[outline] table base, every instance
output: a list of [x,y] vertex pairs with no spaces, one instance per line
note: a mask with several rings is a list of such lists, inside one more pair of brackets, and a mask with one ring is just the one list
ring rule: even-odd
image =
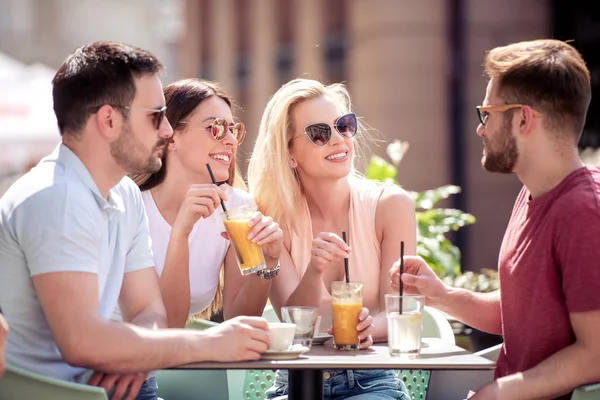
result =
[[288,381],[289,388],[288,393],[288,400],[318,400],[323,399],[323,370],[319,369],[290,369]]

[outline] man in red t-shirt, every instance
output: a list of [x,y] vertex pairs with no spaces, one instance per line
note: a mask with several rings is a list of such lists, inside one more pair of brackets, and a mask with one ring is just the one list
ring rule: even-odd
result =
[[[513,44],[491,50],[484,61],[485,71],[490,79],[482,106],[477,107],[480,121],[477,131],[484,144],[482,166],[490,172],[515,173],[524,185],[517,199],[503,241],[499,258],[500,290],[489,294],[476,293],[448,286],[441,281],[420,257],[405,257],[402,279],[406,292],[424,294],[429,304],[478,329],[504,336],[504,343],[497,364],[495,381],[478,390],[471,399],[568,399],[574,388],[582,384],[600,381],[600,342],[597,335],[600,330],[600,168],[585,166],[579,157],[577,145],[582,132],[591,96],[590,75],[581,56],[571,45],[555,40],[539,40]],[[390,272],[393,286],[399,287],[399,266],[397,262]]]

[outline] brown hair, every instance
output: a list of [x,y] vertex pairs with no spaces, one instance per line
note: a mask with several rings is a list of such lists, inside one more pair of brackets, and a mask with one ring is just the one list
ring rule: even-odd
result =
[[[159,60],[151,53],[138,47],[112,42],[95,42],[95,43],[81,47],[66,59],[53,78],[53,106],[61,135],[68,134],[78,135],[85,125],[94,108],[107,104],[122,107],[129,106],[135,97],[136,89],[134,79],[144,75],[158,74],[163,68]],[[123,117],[127,118],[126,109],[122,109]]]
[[498,95],[508,103],[526,104],[543,114],[545,128],[559,134],[566,130],[578,141],[582,133],[591,97],[590,74],[580,53],[573,46],[558,40],[544,39],[517,43],[495,48],[486,55],[484,65],[486,76],[494,79],[498,89]]
[[[213,96],[217,96],[225,101],[230,108],[232,108],[232,101],[216,82],[196,79],[184,79],[165,86],[164,91],[167,106],[166,117],[175,131],[184,131],[187,126],[186,122],[201,102]],[[167,150],[162,157],[163,164],[160,170],[151,174],[138,174],[130,176],[142,191],[150,190],[163,182],[166,176],[166,168]],[[222,264],[218,287],[212,302],[205,310],[193,316],[207,319],[220,310],[223,304],[223,266]],[[230,185],[246,190],[246,186],[236,165],[234,156],[229,168],[229,177],[226,182]]]
[[[226,102],[229,107],[232,108],[232,101],[216,82],[196,79],[184,79],[165,86],[163,89],[167,106],[166,117],[172,126],[174,131],[184,131],[187,126],[186,121],[192,114],[201,102],[213,96],[217,96]],[[159,171],[151,174],[138,174],[130,176],[139,187],[141,191],[150,190],[163,182],[166,176],[166,163],[168,151],[164,151],[162,158],[162,166]],[[230,185],[245,189],[246,187],[239,171],[234,157],[229,168],[229,177],[226,182]]]

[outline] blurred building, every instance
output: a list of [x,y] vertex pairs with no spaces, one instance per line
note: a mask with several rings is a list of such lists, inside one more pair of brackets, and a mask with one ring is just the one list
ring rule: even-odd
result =
[[100,40],[114,40],[134,45],[150,50],[160,58],[170,71],[177,75],[176,67],[174,63],[177,45],[184,28],[182,24],[183,0],[0,0],[0,52],[4,52],[26,63],[39,62],[57,68],[77,47]]
[[[241,153],[246,159],[252,147],[261,114],[269,98],[280,85],[295,77],[304,76],[328,82],[347,82],[358,113],[372,127],[380,132],[381,145],[371,150],[384,156],[386,143],[394,139],[410,142],[410,148],[400,167],[399,180],[404,187],[413,190],[423,190],[450,183],[460,185],[464,192],[447,204],[473,213],[479,220],[476,224],[463,230],[455,238],[464,252],[464,264],[468,269],[495,268],[502,236],[520,185],[515,176],[485,173],[480,166],[482,143],[475,133],[478,121],[474,107],[484,99],[486,85],[481,66],[486,50],[512,42],[547,37],[573,39],[591,67],[596,92],[600,77],[600,15],[590,6],[594,2],[555,0],[313,0],[0,0],[0,50],[27,62],[40,61],[55,67],[79,45],[102,39],[120,40],[149,49],[163,60],[169,70],[168,81],[182,77],[202,77],[220,82],[242,108],[235,113],[248,125],[249,133]],[[600,107],[597,101],[592,104],[582,145],[600,147]]]
[[[591,65],[595,61],[594,82],[598,85],[599,62],[600,16],[588,3],[575,1],[509,0],[502,2],[490,0],[285,0],[186,0],[185,22],[187,33],[181,43],[179,65],[183,74],[217,80],[235,97],[242,110],[237,114],[248,124],[250,140],[245,143],[245,151],[250,152],[262,111],[268,99],[280,85],[295,77],[304,76],[328,82],[347,81],[358,113],[371,126],[379,131],[386,141],[373,151],[380,155],[385,155],[385,144],[394,138],[410,142],[410,148],[399,169],[399,183],[412,190],[423,190],[449,183],[461,185],[464,192],[450,203],[474,214],[479,221],[455,237],[463,248],[464,265],[469,269],[495,268],[500,244],[516,196],[521,186],[515,176],[485,173],[481,167],[482,143],[475,133],[478,122],[474,107],[484,99],[486,82],[483,77],[481,65],[486,51],[496,46],[518,41],[547,37],[572,39]],[[591,109],[585,144],[598,146],[598,115]]]

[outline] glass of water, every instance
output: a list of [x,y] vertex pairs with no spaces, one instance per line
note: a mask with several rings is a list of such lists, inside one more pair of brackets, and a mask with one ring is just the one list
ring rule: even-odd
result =
[[283,322],[296,324],[295,336],[294,337],[294,344],[301,344],[301,345],[309,348],[311,347],[315,329],[316,322],[318,317],[318,311],[316,307],[293,306],[286,307],[282,307],[281,311]]
[[419,354],[421,342],[423,311],[426,297],[418,295],[397,295],[387,294],[385,297],[388,328],[388,346],[390,355],[395,356],[410,354]]

